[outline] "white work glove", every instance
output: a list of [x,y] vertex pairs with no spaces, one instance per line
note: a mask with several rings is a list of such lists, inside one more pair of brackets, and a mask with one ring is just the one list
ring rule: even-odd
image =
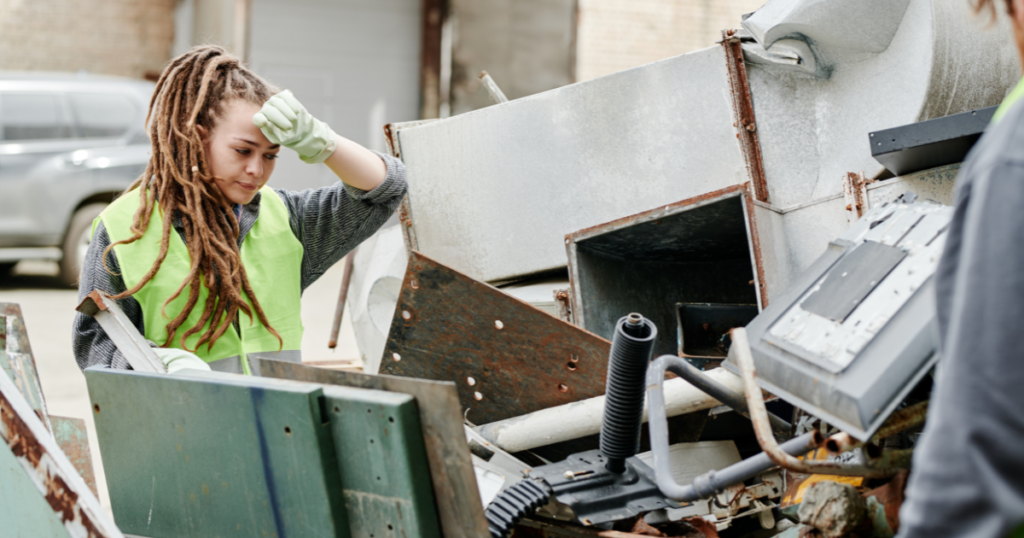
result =
[[311,164],[321,163],[333,153],[337,144],[336,135],[325,123],[314,118],[308,112],[289,90],[284,90],[270,98],[252,118],[253,122],[273,144],[278,144],[296,151],[304,162]]
[[207,363],[194,354],[185,350],[176,348],[153,348],[154,353],[159,357],[167,368],[167,374],[173,374],[185,369],[192,369],[210,371],[211,369]]

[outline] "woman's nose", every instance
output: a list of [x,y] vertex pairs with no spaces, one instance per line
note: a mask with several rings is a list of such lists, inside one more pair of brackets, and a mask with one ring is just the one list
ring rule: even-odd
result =
[[263,164],[259,158],[255,158],[248,161],[246,168],[246,172],[251,175],[257,178],[261,178],[263,174]]

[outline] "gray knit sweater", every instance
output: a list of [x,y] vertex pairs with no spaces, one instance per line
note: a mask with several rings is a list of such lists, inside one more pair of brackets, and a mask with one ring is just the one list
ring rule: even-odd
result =
[[[387,165],[386,179],[380,186],[368,192],[337,182],[331,186],[297,192],[274,189],[288,209],[291,230],[304,249],[301,265],[301,287],[303,291],[332,266],[381,227],[398,207],[407,190],[404,165],[398,159],[378,153]],[[80,368],[101,365],[128,370],[129,364],[94,318],[77,313],[73,325],[73,352]],[[102,255],[111,240],[101,222],[97,227],[87,252],[79,286],[79,302],[88,293],[97,289],[112,295],[126,291],[117,260],[112,251],[107,258],[108,272],[103,266]],[[258,194],[249,204],[242,206],[239,218],[240,229],[239,246],[256,222],[262,196]],[[119,306],[140,332],[145,334],[145,323],[139,303],[132,296],[119,301]],[[184,238],[180,225],[175,224],[180,236]]]

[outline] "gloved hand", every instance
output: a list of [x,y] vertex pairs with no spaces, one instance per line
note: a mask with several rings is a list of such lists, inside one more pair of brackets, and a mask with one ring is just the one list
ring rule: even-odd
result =
[[310,164],[321,163],[333,153],[337,144],[336,135],[325,123],[314,118],[308,112],[289,90],[284,90],[270,98],[253,117],[252,121],[272,143],[281,145],[297,152],[303,161]]
[[211,369],[207,363],[194,354],[185,350],[176,348],[152,348],[154,352],[162,361],[167,368],[169,375],[185,369],[193,369],[210,371]]

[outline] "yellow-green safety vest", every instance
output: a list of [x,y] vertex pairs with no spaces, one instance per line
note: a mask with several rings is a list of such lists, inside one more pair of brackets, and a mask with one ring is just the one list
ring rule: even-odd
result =
[[992,124],[998,123],[1014,104],[1024,96],[1024,78],[1021,80],[998,107],[991,120]]
[[[240,249],[241,258],[249,281],[270,324],[281,336],[284,345],[279,353],[279,341],[254,315],[252,319],[240,312],[238,318],[240,333],[233,327],[224,333],[211,349],[206,343],[195,352],[215,370],[252,374],[258,358],[299,362],[303,328],[301,320],[301,264],[303,248],[290,229],[287,208],[272,189],[264,187],[261,191],[259,214],[255,224],[245,237]],[[171,231],[167,256],[155,276],[133,296],[141,304],[146,338],[161,345],[167,340],[167,323],[181,312],[189,294],[189,285],[164,309],[164,303],[178,288],[187,276],[191,265],[188,250],[178,233]],[[148,272],[159,254],[163,219],[161,210],[155,210],[145,234],[133,243],[117,245],[113,249],[126,286],[130,289]],[[140,203],[138,191],[131,191],[121,196],[105,209],[93,224],[93,231],[101,220],[112,243],[131,237],[130,227]],[[198,302],[167,347],[180,348],[180,334],[197,324],[209,293],[205,284],[200,291]],[[203,330],[185,340],[188,348],[194,348],[200,337],[211,324],[211,319]],[[251,299],[242,294],[251,307]]]

